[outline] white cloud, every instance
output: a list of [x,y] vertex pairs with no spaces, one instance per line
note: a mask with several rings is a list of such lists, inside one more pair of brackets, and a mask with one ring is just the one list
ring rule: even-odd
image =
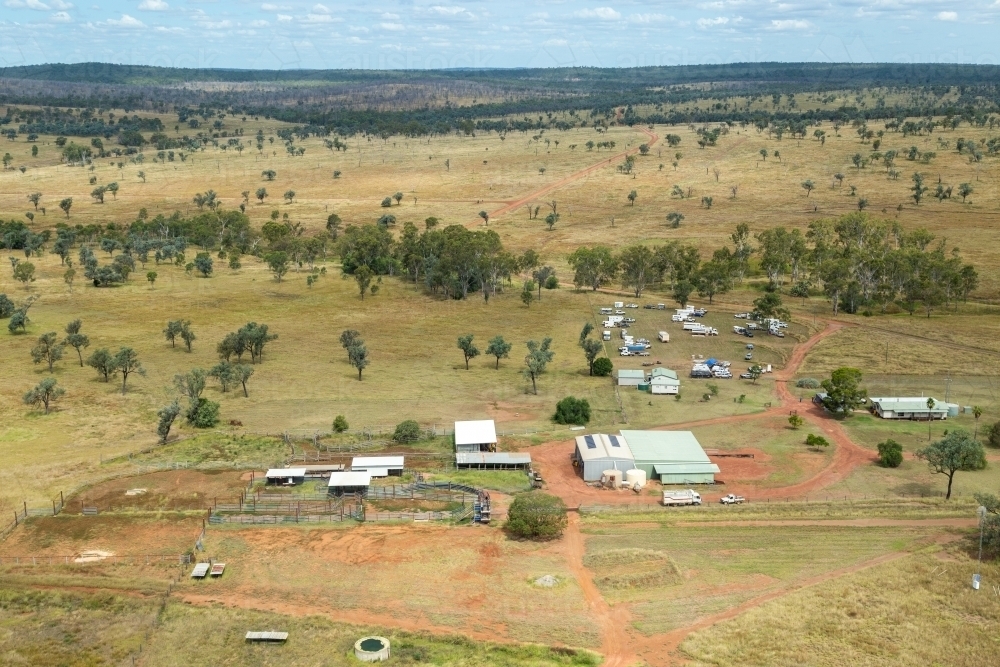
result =
[[265,3],[260,6],[262,11],[272,12],[283,11],[287,11],[291,10],[291,7],[286,5],[279,5],[271,3]]
[[940,21],[953,22],[958,20],[958,16],[957,12],[951,11],[942,11],[937,14],[935,18]]
[[729,19],[726,17],[717,17],[715,18],[702,18],[698,19],[697,24],[700,27],[705,28],[729,24]]
[[105,22],[109,25],[117,27],[134,28],[146,27],[141,21],[127,14],[123,14],[121,18],[117,20],[113,19],[109,19]]
[[379,27],[384,30],[391,31],[402,31],[406,28],[403,24],[397,23],[390,23],[384,22],[379,24]]
[[390,13],[383,13],[380,18],[384,20],[393,21],[401,19],[398,14]]
[[57,12],[50,17],[50,21],[56,23],[72,23],[72,18],[67,12],[61,11],[62,12]]
[[291,22],[294,18],[290,15],[280,14],[277,15],[277,20],[280,22]]
[[599,7],[595,9],[586,9],[575,12],[574,15],[581,18],[595,18],[603,20],[617,20],[621,18],[621,14],[612,8],[608,7]]
[[808,20],[788,19],[782,20],[772,20],[771,23],[770,29],[778,31],[805,30],[811,27],[811,25]]
[[317,3],[312,7],[312,13],[321,14],[330,14],[331,12],[329,8],[324,5]]
[[428,11],[441,15],[448,16],[453,16],[467,12],[465,8],[456,6],[448,6],[436,5],[428,8]]
[[167,11],[169,7],[168,3],[163,0],[144,0],[138,7],[139,10],[146,11]]
[[255,21],[251,21],[250,26],[255,27],[265,27],[269,25],[269,22],[265,20],[253,20]]
[[26,8],[38,11],[45,11],[49,9],[49,6],[37,0],[6,0],[5,5],[10,8]]
[[73,8],[74,6],[72,3],[61,0],[53,0],[51,3],[52,7],[59,10],[67,10]]
[[356,36],[349,36],[345,41],[351,44],[365,44],[370,42],[360,38]]
[[542,43],[545,46],[566,46],[568,43],[568,41],[564,39],[550,39]]
[[672,16],[656,13],[646,13],[644,14],[633,14],[629,15],[628,20],[633,23],[647,24],[652,23],[656,23],[676,20]]
[[321,24],[324,23],[334,23],[334,18],[327,14],[308,14],[305,19],[301,19],[303,23]]
[[351,32],[366,33],[370,32],[368,28],[363,26],[362,26],[351,26],[347,29]]

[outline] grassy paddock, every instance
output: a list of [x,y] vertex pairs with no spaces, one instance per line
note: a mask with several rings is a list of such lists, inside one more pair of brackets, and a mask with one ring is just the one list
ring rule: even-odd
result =
[[[778,667],[807,664],[823,667],[848,664],[869,667],[891,664],[903,667],[934,665],[978,667],[987,656],[996,654],[996,638],[1000,632],[1000,611],[988,583],[979,592],[970,589],[971,576],[979,568],[964,553],[939,554],[923,551],[855,574],[789,594],[690,636],[680,647],[697,667],[761,666]],[[1000,567],[994,562],[982,566],[983,582],[996,582],[1000,576]]]
[[625,533],[613,528],[588,528],[588,557],[594,558],[605,552],[633,548],[657,549],[675,563],[681,575],[677,578],[665,578],[659,586],[624,589],[605,586],[605,593],[611,600],[631,602],[636,626],[643,633],[665,632],[692,622],[697,617],[725,609],[746,599],[783,585],[866,560],[880,554],[912,548],[926,534],[918,529],[892,529],[812,526],[759,528],[726,526],[686,527],[677,525]]

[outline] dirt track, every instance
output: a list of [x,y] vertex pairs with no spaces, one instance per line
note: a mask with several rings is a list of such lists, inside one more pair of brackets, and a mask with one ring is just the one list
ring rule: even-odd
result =
[[[489,213],[489,218],[493,219],[513,211],[532,202],[549,193],[582,178],[599,169],[608,166],[616,160],[623,159],[629,154],[638,152],[638,148],[630,150],[626,150],[569,175],[514,201],[509,201],[503,206]],[[648,146],[652,147],[659,139],[657,134],[642,128],[637,128],[649,138]]]

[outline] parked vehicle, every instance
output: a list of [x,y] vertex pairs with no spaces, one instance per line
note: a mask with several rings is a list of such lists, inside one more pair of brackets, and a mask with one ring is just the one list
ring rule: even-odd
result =
[[656,307],[659,310],[665,310],[666,308],[665,304],[661,303],[658,303]]
[[750,331],[749,329],[745,331],[744,335],[749,338],[753,338],[754,336],[753,331]]
[[745,502],[745,497],[739,496],[732,494],[728,494],[720,498],[720,503],[727,505],[737,504],[741,504]]
[[700,494],[693,490],[689,489],[680,491],[672,490],[664,490],[662,502],[664,506],[674,506],[697,505],[702,505],[702,500]]
[[703,317],[707,314],[707,310],[703,308],[700,308],[693,310],[692,313],[695,317]]
[[630,303],[625,305],[626,308],[637,308],[639,307],[638,304],[632,303]]
[[614,301],[614,307],[617,308],[622,308],[624,305],[624,303],[620,301],[616,301],[615,303]]
[[624,357],[633,356],[633,353],[631,352],[626,348],[620,348],[619,352],[620,356]]
[[622,321],[626,324],[633,324],[637,321],[634,318],[626,317]]
[[752,380],[753,376],[748,372],[746,373],[740,374],[739,378],[741,379],[745,379]]
[[664,331],[660,331],[658,334],[658,340],[665,343],[670,341],[670,337],[668,332]]
[[746,349],[750,350],[754,350],[754,345],[755,344],[749,343],[747,344],[746,345]]
[[647,357],[651,356],[650,352],[646,351],[641,352],[637,353],[637,356]]
[[600,308],[600,313],[604,315],[608,315],[612,314],[612,308],[604,307]]
[[602,337],[604,341],[610,341],[611,339],[611,331],[609,330],[604,330],[603,333]]
[[614,312],[615,315],[622,315],[622,317],[625,313],[625,311],[621,309],[616,309]]
[[747,331],[745,327],[734,325],[733,328],[733,332],[736,334],[741,335],[745,335]]
[[647,304],[643,305],[644,310],[645,309],[655,309],[656,307],[655,305],[651,304]]
[[748,352],[744,355],[744,359],[748,361],[752,360],[753,359],[753,355],[752,352]]

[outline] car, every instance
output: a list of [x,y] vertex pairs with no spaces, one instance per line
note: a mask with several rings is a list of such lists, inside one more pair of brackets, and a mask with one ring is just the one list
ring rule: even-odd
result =
[[618,309],[617,308],[614,312],[615,315],[624,315],[624,310]]
[[742,379],[753,379],[753,375],[749,373],[742,373],[744,374],[740,374],[739,378]]
[[745,360],[749,361],[753,359],[753,357],[752,352],[747,352],[744,357]]
[[748,329],[744,334],[745,336],[749,338],[753,338],[754,336],[753,332]]
[[745,497],[739,496],[732,494],[728,494],[721,497],[719,502],[726,505],[737,504],[741,504],[745,502]]
[[656,307],[655,305],[651,304],[646,304],[642,307],[645,309],[655,309]]
[[637,308],[639,307],[638,304],[632,303],[630,303],[625,305],[626,308]]
[[751,350],[755,349],[754,348],[754,344],[750,343],[749,342],[746,346],[746,349]]

